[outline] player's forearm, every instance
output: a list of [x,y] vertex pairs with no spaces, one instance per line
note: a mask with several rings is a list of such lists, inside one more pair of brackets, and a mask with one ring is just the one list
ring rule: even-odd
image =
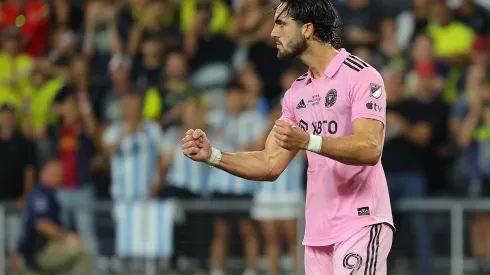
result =
[[349,136],[334,138],[323,137],[321,149],[319,153],[324,156],[348,165],[373,165],[377,164],[381,156],[382,148],[374,139],[368,136],[354,135]]
[[236,153],[222,152],[222,157],[220,163],[216,167],[229,173],[242,178],[250,180],[261,181],[273,181],[277,178],[278,174],[274,171],[273,166],[268,162],[266,154],[262,151],[256,151],[254,152],[244,152]]

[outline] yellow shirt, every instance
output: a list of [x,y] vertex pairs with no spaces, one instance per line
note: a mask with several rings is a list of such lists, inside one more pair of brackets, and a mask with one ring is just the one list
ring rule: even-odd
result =
[[33,64],[33,61],[31,57],[25,54],[19,54],[16,58],[12,58],[4,53],[0,53],[0,85],[1,85],[15,74],[18,78],[20,86],[24,84],[29,81],[30,72]]
[[[210,23],[210,29],[212,33],[228,33],[231,25],[230,22],[230,12],[226,4],[216,0],[211,2],[212,16]],[[185,32],[194,24],[194,20],[196,12],[196,0],[183,0],[181,6],[180,15],[181,21],[180,23],[181,31]]]
[[434,43],[434,49],[436,56],[447,56],[470,53],[473,41],[475,34],[471,28],[462,23],[454,21],[449,24],[445,26],[441,26],[436,24],[430,24],[427,28],[427,32],[429,36],[433,39]]

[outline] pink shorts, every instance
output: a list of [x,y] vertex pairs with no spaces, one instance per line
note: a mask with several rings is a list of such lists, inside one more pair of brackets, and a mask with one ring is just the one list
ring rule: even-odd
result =
[[377,224],[371,226],[365,227],[346,240],[332,245],[319,247],[311,246],[306,246],[304,258],[305,262],[305,275],[387,275],[387,265],[386,261],[392,245],[393,231],[389,225],[383,224]]

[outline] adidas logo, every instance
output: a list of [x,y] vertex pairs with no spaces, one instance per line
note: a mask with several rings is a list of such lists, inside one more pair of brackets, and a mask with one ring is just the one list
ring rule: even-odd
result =
[[306,103],[305,105],[303,98],[298,104],[296,108],[297,109],[306,108]]

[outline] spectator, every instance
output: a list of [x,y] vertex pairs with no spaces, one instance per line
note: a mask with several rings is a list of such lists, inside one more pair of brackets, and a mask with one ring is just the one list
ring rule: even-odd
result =
[[110,88],[101,96],[101,100],[98,107],[101,115],[101,119],[105,126],[108,126],[122,120],[122,115],[123,111],[122,106],[122,98],[131,91],[132,84],[131,77],[131,69],[132,63],[130,58],[120,55],[114,55],[109,63],[109,69],[111,81]]
[[[191,81],[197,88],[204,90],[222,90],[231,77],[232,60],[236,49],[234,42],[222,34],[213,32],[213,21],[209,21],[210,12],[209,7],[200,7],[193,18],[192,23],[186,30],[184,40],[184,51],[189,58],[190,69],[192,74]],[[193,5],[194,1],[184,1],[181,8],[185,11],[187,5]],[[219,1],[213,0],[211,5],[224,5]]]
[[23,99],[18,96],[23,94],[20,86],[25,85],[28,80],[29,73],[33,65],[33,61],[31,57],[21,52],[21,33],[19,29],[14,27],[4,28],[2,35],[2,50],[0,53],[0,61],[2,65],[0,71],[0,82],[2,86],[3,93],[11,94],[12,99],[15,99],[17,104]]
[[[194,199],[205,199],[209,194],[207,182],[210,168],[202,163],[193,162],[179,151],[181,146],[180,137],[189,129],[208,129],[206,118],[205,110],[196,98],[190,98],[181,105],[181,112],[182,116],[180,125],[174,125],[167,129],[164,138],[164,148],[165,154],[163,158],[163,167],[166,184],[162,196],[165,198],[173,198],[185,200]],[[210,230],[211,226],[208,215],[201,213],[195,213],[191,212],[186,214],[186,223],[176,227],[175,241],[176,251],[174,260],[182,259],[187,256],[197,258],[197,270],[196,274],[203,274],[206,267],[206,261],[208,257],[209,248],[208,241],[211,235]],[[172,265],[176,265],[175,260]]]
[[48,58],[53,64],[53,65],[65,68],[69,68],[72,62],[77,54],[77,40],[76,36],[74,32],[68,29],[59,28],[56,29],[51,37],[51,50],[48,54]]
[[61,29],[69,29],[77,33],[82,29],[83,25],[83,11],[81,6],[77,3],[60,0],[53,0],[51,9],[53,13],[52,16],[52,22],[55,27]]
[[142,90],[146,90],[150,87],[155,85],[160,82],[162,75],[162,70],[164,62],[164,46],[163,42],[162,37],[152,34],[146,37],[143,37],[143,40],[141,44],[141,54],[140,58],[133,68],[133,74],[134,82],[137,87]]
[[94,156],[94,147],[93,140],[97,131],[97,125],[87,93],[74,94],[72,87],[64,87],[58,96],[57,102],[61,116],[60,123],[51,127],[48,132],[52,142],[55,153],[59,158],[63,171],[63,183],[57,191],[57,196],[62,208],[61,216],[63,225],[68,228],[72,219],[74,219],[76,228],[80,235],[84,237],[88,243],[88,247],[95,253],[97,253],[95,230],[92,212],[84,207],[80,207],[81,204],[90,204],[95,198],[94,194],[93,177],[91,166],[92,157]]
[[22,39],[18,49],[23,52],[34,57],[41,55],[47,46],[48,36],[50,26],[49,7],[41,1],[37,0],[9,0],[2,4],[0,11],[1,12],[0,29],[12,27],[19,27],[22,34]]
[[[461,150],[456,166],[455,171],[462,171],[462,175],[456,178],[467,185],[467,192],[470,197],[488,197],[488,192],[490,171],[489,170],[488,143],[490,139],[489,130],[490,121],[489,94],[490,84],[487,77],[486,68],[479,65],[473,65],[470,69],[468,75],[468,87],[465,96],[453,106],[451,121],[451,129],[454,137]],[[488,272],[488,266],[486,266],[486,262],[490,256],[490,248],[487,243],[490,238],[488,233],[487,226],[490,222],[490,217],[488,213],[473,213],[470,225],[470,236],[471,250],[472,254],[477,260],[478,265],[482,272]]]
[[[161,149],[162,133],[159,126],[151,121],[142,120],[141,111],[142,104],[140,96],[132,92],[127,94],[123,98],[122,106],[123,112],[123,121],[118,122],[111,124],[104,134],[103,141],[103,145],[105,150],[111,157],[112,182],[111,187],[111,195],[114,200],[134,200],[145,199],[156,196],[162,186],[162,182],[159,177],[162,153]],[[143,160],[148,165],[147,170],[150,173],[139,173],[140,178],[135,180],[130,176],[134,171],[123,167],[126,161],[130,161],[131,165],[136,170]],[[125,176],[124,177],[124,173],[129,173]]]
[[490,18],[489,11],[485,8],[478,4],[473,0],[463,0],[459,7],[455,11],[454,15],[455,19],[464,23],[473,29],[474,32],[479,35],[486,35],[490,34]]
[[262,114],[265,118],[269,112],[269,108],[267,100],[263,97],[263,84],[255,70],[250,66],[246,66],[241,70],[239,75],[240,81],[244,87],[246,91],[247,95],[244,102],[245,106],[245,109],[251,110],[255,110]]
[[411,8],[399,14],[396,18],[397,39],[398,43],[402,48],[405,51],[409,50],[409,47],[416,37],[425,32],[427,26],[429,22],[429,0],[411,0]]
[[121,54],[123,51],[122,45],[118,35],[115,16],[116,16],[116,12],[115,8],[111,2],[96,0],[88,3],[85,15],[85,21],[83,47],[83,53],[89,58],[90,70],[92,73],[93,81],[98,85],[105,84],[105,77],[107,74],[107,64],[108,64],[112,54]]
[[163,115],[162,122],[164,126],[171,126],[178,121],[182,115],[182,104],[190,98],[195,98],[200,100],[204,100],[203,96],[200,91],[192,86],[188,81],[188,61],[184,53],[180,52],[172,52],[167,55],[167,58],[165,64],[162,83],[154,89],[158,89],[163,98]]
[[[395,21],[391,18],[386,18],[381,21],[380,35],[379,44],[376,56],[376,60],[374,64],[367,60],[365,61],[379,68],[384,64],[391,64],[396,62],[400,62],[402,57],[403,51],[396,39],[397,31]],[[358,55],[358,57],[363,58]]]
[[[261,150],[263,145],[263,137],[268,128],[268,124],[260,123],[265,121],[261,114],[255,109],[247,109],[246,100],[247,91],[242,85],[232,82],[228,87],[226,91],[226,110],[219,115],[214,114],[214,119],[220,117],[219,123],[215,120],[212,122],[218,131],[214,140],[221,143],[222,147],[232,151],[237,150],[246,150],[250,151]],[[234,214],[233,217],[225,215],[217,215],[214,221],[214,235],[211,253],[212,275],[221,275],[223,271],[229,243],[230,230],[232,223],[238,223],[242,239],[244,244],[246,268],[244,275],[249,275],[256,274],[258,251],[258,241],[256,233],[249,215],[238,215]],[[224,199],[233,199],[237,200],[246,199],[251,199],[256,188],[256,182],[249,181],[229,175],[218,169],[212,169],[209,179],[209,187],[214,193],[213,197],[217,200]]]
[[55,67],[46,59],[41,59],[36,61],[35,65],[30,73],[28,84],[23,87],[24,95],[22,103],[22,113],[25,119],[31,120],[32,126],[32,135],[35,140],[39,140],[46,135],[46,130],[49,124],[55,121],[56,115],[56,111],[51,108],[56,97],[69,78],[67,71]]
[[196,24],[201,24],[209,27],[209,31],[213,34],[220,33],[228,33],[230,25],[230,12],[228,7],[222,1],[216,0],[182,0],[180,8],[180,28],[182,32],[188,32],[195,28]]
[[[110,194],[116,205],[125,205],[126,209],[135,209],[137,202],[144,202],[156,197],[163,186],[163,181],[161,177],[163,173],[163,152],[162,143],[164,142],[159,125],[152,121],[144,120],[141,115],[142,101],[140,96],[132,91],[124,95],[122,100],[123,120],[111,124],[104,133],[102,143],[105,152],[111,159],[111,179]],[[144,255],[137,254],[134,243],[145,243],[147,236],[132,234],[129,247],[126,242],[116,242],[115,249],[117,255],[125,260],[131,257]],[[129,212],[125,215],[119,215],[115,217],[116,228],[132,221],[134,216]],[[124,237],[129,235],[120,235]]]
[[138,20],[135,21],[132,26],[130,36],[130,40],[128,44],[128,53],[133,56],[139,53],[140,44],[142,39],[152,37],[158,37],[160,40],[165,41],[165,47],[170,50],[176,50],[181,48],[182,38],[175,21],[175,10],[172,9],[171,3],[167,0],[157,0],[148,4],[148,8],[145,9],[145,16]]
[[[420,91],[426,102],[414,98],[404,100],[404,89],[400,72],[385,72],[385,83],[387,92],[387,127],[382,160],[387,179],[391,199],[395,201],[404,198],[417,199],[426,197],[427,187],[426,179],[424,174],[423,159],[432,136],[432,125],[435,114],[434,105],[428,102],[432,96],[428,91]],[[432,239],[426,215],[420,214],[408,214],[409,228],[414,238],[415,254],[417,258],[416,274],[434,274],[433,259]]]
[[468,60],[469,55],[475,34],[471,28],[460,22],[454,21],[450,8],[442,1],[437,1],[430,7],[430,16],[431,22],[427,27],[427,33],[433,41],[434,45],[434,52],[437,60],[451,67],[463,64]]
[[234,14],[233,30],[232,34],[236,42],[240,45],[244,47],[269,39],[271,30],[273,27],[273,22],[270,17],[265,17],[263,14],[269,5],[267,0],[245,0],[242,7]]
[[13,268],[18,267],[18,260],[17,247],[20,236],[21,228],[21,218],[20,214],[24,209],[24,203],[34,184],[36,160],[35,155],[34,145],[23,136],[16,126],[15,110],[13,104],[6,103],[2,103],[0,107],[0,164],[2,168],[0,170],[0,182],[2,183],[0,193],[0,199],[4,201],[15,201],[15,212],[11,215],[7,216],[6,230],[7,238],[7,248],[10,254]]
[[345,34],[344,33],[345,41],[344,47],[351,51],[355,48],[361,46],[369,47],[371,48],[375,46],[378,38],[379,27],[382,14],[380,14],[380,10],[377,6],[374,1],[368,0],[347,0],[338,5],[338,11],[343,21]]
[[55,193],[56,188],[62,183],[62,169],[61,164],[57,161],[52,160],[43,165],[40,177],[40,184],[38,184],[27,198],[27,201],[20,250],[24,258],[27,268],[27,274],[60,273],[72,268],[73,275],[88,275],[92,274],[92,256],[90,251],[84,246],[82,241],[77,234],[64,230],[61,225],[61,220],[59,215],[60,207],[56,198]]

